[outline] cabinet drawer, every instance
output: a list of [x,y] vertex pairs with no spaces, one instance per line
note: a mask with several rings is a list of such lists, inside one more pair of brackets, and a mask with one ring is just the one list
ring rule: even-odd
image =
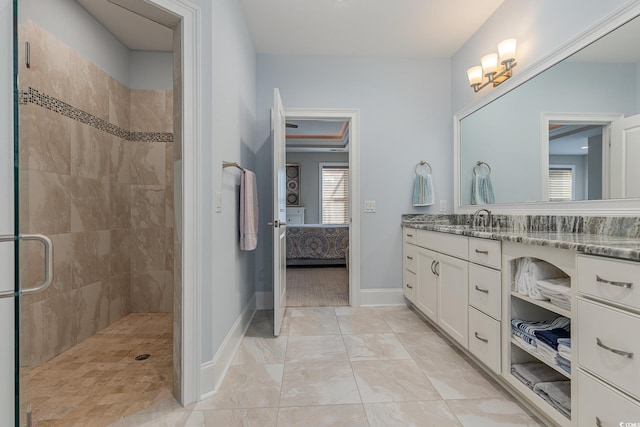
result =
[[501,320],[501,275],[500,271],[495,270],[473,264],[469,264],[469,304],[481,311],[498,320]]
[[413,245],[405,243],[404,246],[404,268],[414,273],[417,273],[417,247]]
[[578,426],[617,426],[629,423],[640,422],[640,403],[632,400],[616,391],[598,380],[583,372],[578,372]]
[[403,291],[405,296],[409,301],[414,302],[416,293],[416,275],[412,272],[405,269],[403,272]]
[[637,338],[637,332],[640,328],[640,317],[579,298],[578,303],[578,354],[580,365],[632,395],[640,397],[640,342]]
[[406,243],[416,244],[417,242],[417,234],[418,230],[416,229],[403,227],[403,241]]
[[500,322],[484,314],[472,307],[469,307],[469,351],[496,373],[500,374],[501,359],[500,352]]
[[417,244],[422,247],[459,258],[463,259],[467,259],[468,255],[468,237],[450,234],[423,230],[418,230],[417,239]]
[[578,290],[583,293],[635,309],[640,309],[640,263],[608,259],[599,257],[579,255],[577,259]]
[[468,257],[469,261],[498,269],[501,269],[501,244],[499,241],[475,238],[469,238],[469,248]]

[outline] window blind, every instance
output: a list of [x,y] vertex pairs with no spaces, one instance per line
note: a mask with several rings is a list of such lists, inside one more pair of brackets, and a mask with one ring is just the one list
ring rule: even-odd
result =
[[322,224],[345,224],[349,222],[349,171],[348,167],[330,167],[324,166],[322,169]]
[[554,168],[549,170],[549,201],[561,201],[572,200],[573,175],[571,168]]

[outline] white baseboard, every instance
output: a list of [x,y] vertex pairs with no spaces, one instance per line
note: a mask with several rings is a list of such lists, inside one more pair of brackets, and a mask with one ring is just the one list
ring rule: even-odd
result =
[[360,289],[360,306],[372,306],[395,305],[406,305],[406,301],[405,301],[402,288],[385,288],[381,289]]
[[217,392],[230,366],[234,356],[251,322],[256,311],[256,296],[254,295],[239,316],[225,338],[212,360],[201,364],[200,381],[200,400],[209,397]]
[[274,304],[273,291],[258,291],[255,293],[256,297],[256,310],[268,310],[273,309]]

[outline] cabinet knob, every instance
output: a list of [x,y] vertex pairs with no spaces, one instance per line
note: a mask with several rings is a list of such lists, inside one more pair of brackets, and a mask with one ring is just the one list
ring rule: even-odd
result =
[[635,353],[631,352],[627,352],[622,350],[615,349],[604,344],[600,339],[600,338],[596,337],[596,344],[600,347],[617,355],[631,359],[633,359]]
[[407,256],[407,259],[412,260],[413,260],[413,257],[409,256]]
[[475,285],[475,290],[478,290],[476,291],[488,294],[489,292],[489,290],[487,289],[483,289],[478,286],[479,285]]
[[413,289],[413,288],[410,284],[406,284],[406,285],[409,289]]
[[479,254],[488,255],[489,253],[489,251],[487,250],[483,250],[475,249],[475,253]]

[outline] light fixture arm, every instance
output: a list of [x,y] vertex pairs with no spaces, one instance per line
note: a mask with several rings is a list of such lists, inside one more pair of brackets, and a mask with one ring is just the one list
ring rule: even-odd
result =
[[[493,83],[494,88],[495,87],[512,76],[512,70],[517,64],[514,58],[509,60],[503,61],[502,64],[505,67],[498,73],[494,72],[486,75],[489,80],[484,83],[478,83],[471,85],[476,93],[488,85]],[[503,80],[499,78],[504,77]]]

